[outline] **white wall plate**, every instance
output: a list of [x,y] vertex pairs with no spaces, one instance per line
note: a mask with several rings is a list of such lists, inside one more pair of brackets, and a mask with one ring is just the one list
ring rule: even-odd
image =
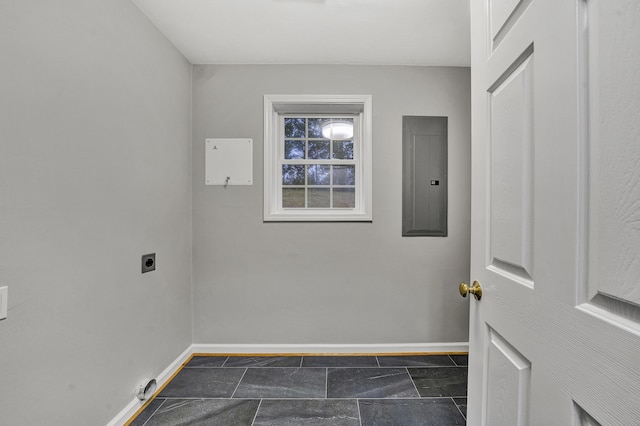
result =
[[208,138],[205,144],[205,185],[253,185],[253,143],[252,139],[230,139]]

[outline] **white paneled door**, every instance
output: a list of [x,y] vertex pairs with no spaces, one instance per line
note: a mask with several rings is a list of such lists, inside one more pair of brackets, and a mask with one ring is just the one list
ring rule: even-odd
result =
[[471,0],[472,66],[472,254],[471,279],[479,282],[483,291],[480,301],[470,294],[470,338],[468,424],[492,426],[640,425],[640,2],[636,0]]

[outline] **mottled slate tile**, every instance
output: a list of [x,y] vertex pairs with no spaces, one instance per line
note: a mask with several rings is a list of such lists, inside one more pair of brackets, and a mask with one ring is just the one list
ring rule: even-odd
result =
[[160,397],[187,398],[218,398],[231,397],[239,382],[245,370],[241,368],[236,369],[208,368],[183,368],[176,376],[162,391],[159,395]]
[[154,413],[162,404],[165,400],[160,398],[156,398],[151,401],[139,415],[135,418],[133,422],[130,423],[130,426],[143,426],[145,423]]
[[301,363],[301,356],[253,356],[255,357],[247,356],[231,356],[224,365],[224,367],[300,367]]
[[184,366],[189,368],[196,367],[222,367],[224,363],[228,357],[226,356],[195,356]]
[[300,425],[309,426],[360,426],[358,406],[356,399],[348,400],[303,400],[263,400],[258,411],[255,421],[253,426],[296,426]]
[[466,418],[467,414],[467,399],[465,398],[454,398],[453,400],[460,410],[465,418]]
[[426,368],[408,368],[409,373],[416,386],[421,397],[465,397],[467,394],[467,367],[428,367]]
[[233,396],[235,398],[324,398],[326,386],[326,369],[318,368],[249,368],[243,378]]
[[456,365],[461,366],[467,366],[468,364],[468,355],[450,355],[450,358],[454,361]]
[[377,361],[375,356],[304,356],[302,364],[303,367],[378,367]]
[[455,363],[446,355],[414,355],[410,356],[377,356],[380,367],[402,367],[433,366],[455,366]]
[[402,368],[332,368],[328,370],[327,398],[399,398],[418,397],[416,390],[406,369]]
[[163,405],[150,419],[145,426],[202,425],[247,426],[251,426],[253,420],[259,405],[259,400],[206,399],[177,399],[173,400],[167,400]]
[[424,398],[422,399],[396,399],[360,400],[359,403],[362,425],[363,426],[464,426],[466,422],[451,398]]

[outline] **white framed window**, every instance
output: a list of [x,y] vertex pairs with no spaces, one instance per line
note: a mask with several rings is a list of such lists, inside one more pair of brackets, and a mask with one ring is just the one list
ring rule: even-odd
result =
[[264,95],[264,221],[372,221],[372,174],[371,95]]

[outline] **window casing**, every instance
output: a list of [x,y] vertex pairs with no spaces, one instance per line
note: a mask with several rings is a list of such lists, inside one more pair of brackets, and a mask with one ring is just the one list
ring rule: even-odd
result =
[[[371,221],[371,96],[267,95],[265,99],[265,170],[264,221]],[[323,135],[321,130],[326,123],[353,123],[353,137]]]

